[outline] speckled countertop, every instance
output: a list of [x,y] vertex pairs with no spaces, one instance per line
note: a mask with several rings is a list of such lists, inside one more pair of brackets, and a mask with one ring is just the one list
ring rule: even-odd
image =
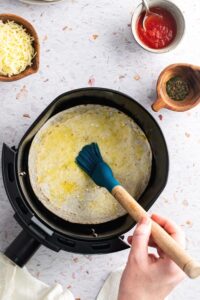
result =
[[[97,1],[89,0],[67,0],[54,5],[40,6],[31,6],[23,4],[16,0],[0,0],[0,12],[15,13],[24,17],[31,21],[38,32],[41,44],[41,63],[39,72],[20,81],[9,83],[0,83],[0,145],[4,142],[11,146],[18,145],[19,140],[33,121],[50,102],[58,95],[69,90],[82,87],[93,86],[112,88],[126,93],[134,98],[150,111],[161,127],[165,135],[169,149],[170,157],[170,170],[168,183],[164,191],[151,210],[170,217],[183,227],[186,234],[188,251],[200,261],[200,186],[199,182],[200,176],[200,106],[190,111],[183,113],[176,113],[166,110],[156,113],[151,111],[150,106],[156,96],[155,92],[156,80],[161,70],[169,64],[177,62],[186,62],[200,65],[200,0],[186,1],[176,0],[185,14],[187,29],[185,37],[180,46],[172,52],[159,55],[149,53],[140,48],[133,40],[130,28],[130,20],[132,11],[140,1],[122,0],[101,0]],[[126,262],[128,251],[106,255],[83,256],[64,252],[55,253],[42,246],[30,261],[27,266],[31,273],[38,278],[50,284],[60,282],[63,286],[71,289],[76,297],[82,300],[94,300],[103,282],[109,273]],[[13,218],[13,211],[8,201],[3,185],[1,175],[0,182],[0,250],[4,250],[20,231],[20,227]],[[188,279],[174,291],[170,299],[177,300],[195,300],[200,299],[200,279],[193,281]]]

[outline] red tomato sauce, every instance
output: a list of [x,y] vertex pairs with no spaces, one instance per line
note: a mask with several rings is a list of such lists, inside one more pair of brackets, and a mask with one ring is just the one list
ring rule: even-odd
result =
[[163,8],[157,7],[153,7],[149,10],[156,13],[160,16],[152,15],[150,15],[146,17],[145,23],[146,31],[143,25],[143,20],[146,12],[142,12],[139,17],[137,23],[137,29],[138,35],[141,41],[147,46],[154,49],[161,49],[166,47],[171,44],[175,37],[177,32],[177,27],[176,22],[174,18],[170,12]]

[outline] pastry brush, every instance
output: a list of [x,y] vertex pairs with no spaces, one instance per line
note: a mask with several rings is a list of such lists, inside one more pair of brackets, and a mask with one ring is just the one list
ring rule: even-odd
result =
[[[99,149],[98,144],[92,142],[92,144],[84,146],[77,156],[76,161],[79,167],[87,173],[93,180],[98,186],[106,188],[119,202],[129,214],[136,222],[140,221],[142,217],[149,215],[147,213],[140,205],[120,184],[116,179],[113,174],[112,170],[109,166],[103,159]],[[157,222],[152,221],[151,233],[154,240],[157,245],[162,249],[164,253],[174,261],[190,278],[197,278],[200,274],[200,264],[193,259],[161,226],[156,223]]]

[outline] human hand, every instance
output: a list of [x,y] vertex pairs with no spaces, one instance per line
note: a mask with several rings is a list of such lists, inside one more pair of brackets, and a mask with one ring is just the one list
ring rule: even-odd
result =
[[[164,300],[165,298],[176,286],[180,282],[185,278],[184,272],[166,255],[162,251],[154,242],[151,236],[151,219],[153,220],[161,226],[180,244],[184,247],[185,241],[184,234],[176,224],[169,220],[158,215],[154,214],[150,217],[144,217],[137,225],[133,235],[128,237],[128,241],[132,246],[129,256],[128,261],[122,276],[119,289],[118,300]],[[157,250],[158,255],[150,254],[148,252],[148,246],[155,247]]]

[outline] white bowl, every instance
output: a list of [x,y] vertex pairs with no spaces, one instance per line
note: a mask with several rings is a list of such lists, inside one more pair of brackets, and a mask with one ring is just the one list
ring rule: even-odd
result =
[[175,20],[177,25],[177,33],[175,39],[173,40],[171,44],[164,48],[160,49],[154,49],[149,47],[142,42],[138,35],[137,30],[137,24],[138,18],[144,9],[143,4],[138,5],[133,14],[131,24],[132,32],[134,37],[138,44],[146,50],[151,52],[158,53],[162,53],[171,51],[173,49],[179,44],[183,37],[185,30],[185,20],[183,15],[180,9],[173,3],[167,0],[149,0],[149,2],[150,8],[155,6],[163,8],[167,10],[171,13]]

